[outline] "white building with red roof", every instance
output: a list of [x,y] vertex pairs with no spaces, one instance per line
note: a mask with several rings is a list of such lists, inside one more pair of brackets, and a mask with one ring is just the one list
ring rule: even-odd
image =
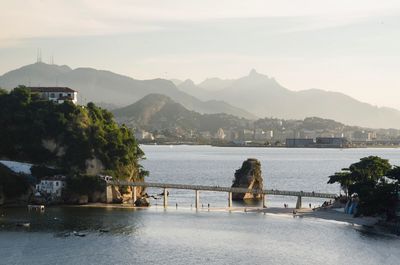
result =
[[75,104],[77,104],[77,98],[78,92],[70,88],[66,87],[27,87],[30,89],[31,93],[38,93],[41,98],[55,102],[60,104],[64,102],[65,101],[70,101],[74,103]]

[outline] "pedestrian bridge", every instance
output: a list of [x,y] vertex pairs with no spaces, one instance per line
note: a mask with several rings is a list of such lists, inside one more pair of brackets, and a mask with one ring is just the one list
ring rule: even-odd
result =
[[196,208],[199,208],[200,202],[199,192],[201,191],[228,192],[228,207],[232,207],[232,193],[245,193],[260,194],[262,195],[263,207],[266,207],[265,200],[266,195],[273,195],[290,196],[297,197],[297,201],[296,206],[297,209],[301,208],[302,201],[302,197],[317,198],[333,199],[338,196],[337,194],[327,193],[312,192],[296,191],[289,191],[272,189],[268,190],[239,188],[228,187],[212,186],[198,185],[176,184],[164,183],[142,182],[118,181],[111,181],[107,184],[118,186],[128,186],[132,187],[132,197],[134,201],[136,201],[137,195],[136,187],[143,187],[160,188],[164,190],[163,195],[164,208],[168,206],[168,189],[180,189],[191,190],[195,191],[195,204]]

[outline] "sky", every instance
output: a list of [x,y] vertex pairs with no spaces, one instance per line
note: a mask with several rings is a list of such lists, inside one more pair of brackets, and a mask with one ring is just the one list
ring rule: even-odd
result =
[[400,108],[400,82],[398,77],[400,68],[400,1],[384,0],[333,0],[273,0],[145,0],[141,1],[109,0],[0,0],[0,75],[36,61],[38,48],[41,50],[43,62],[50,62],[53,56],[55,64],[108,70],[138,79],[165,78],[191,79],[198,83],[208,77],[235,78],[247,75],[252,68],[275,79],[291,91],[315,88],[341,92],[373,105]]

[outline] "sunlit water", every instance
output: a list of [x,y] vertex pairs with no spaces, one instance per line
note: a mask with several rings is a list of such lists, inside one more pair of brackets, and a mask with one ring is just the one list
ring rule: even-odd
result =
[[[189,209],[193,199],[193,192],[171,191],[169,200],[179,204],[178,210],[174,205],[166,210],[159,206],[141,210],[125,209],[106,209],[63,207],[47,208],[44,213],[29,212],[25,209],[0,209],[0,264],[336,264],[400,264],[400,241],[399,237],[377,235],[360,228],[341,223],[312,219],[304,219],[255,213],[197,211]],[[244,159],[252,156],[261,160],[266,188],[339,192],[338,187],[326,184],[327,176],[364,156],[377,155],[387,158],[394,164],[400,164],[400,155],[397,149],[350,149],[346,150],[312,149],[219,148],[190,146],[143,146],[147,159],[143,164],[152,172],[147,181],[227,186],[231,184],[234,170],[239,167]],[[204,193],[200,194],[202,202],[215,206],[226,206],[226,195]],[[278,204],[288,198],[269,198],[268,202]],[[15,224],[30,222],[30,227],[19,227]],[[73,230],[82,233],[84,237],[73,236]]]
[[[147,181],[156,182],[195,184],[217,186],[231,186],[235,170],[239,168],[244,160],[248,158],[256,158],[261,161],[264,180],[264,188],[269,189],[339,193],[340,189],[338,185],[327,184],[328,176],[358,161],[362,156],[377,155],[390,160],[392,164],[400,165],[400,149],[318,149],[256,148],[242,148],[199,146],[141,146],[146,154],[147,159],[142,163],[151,173]],[[194,191],[178,190],[171,190],[169,199],[170,205],[176,205],[184,207],[194,206]],[[205,206],[227,206],[227,193],[201,192],[201,203]],[[295,206],[296,198],[290,197],[269,196],[267,200],[267,206],[283,206],[283,203],[288,203],[291,208]],[[305,198],[303,201],[305,205],[312,202],[312,206],[321,204],[321,200]],[[163,191],[150,189],[151,194],[161,193]],[[162,204],[161,200],[152,203]]]

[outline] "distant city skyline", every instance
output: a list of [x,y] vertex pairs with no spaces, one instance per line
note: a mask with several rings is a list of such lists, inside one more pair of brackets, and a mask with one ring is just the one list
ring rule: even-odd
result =
[[64,64],[73,68],[86,67],[108,70],[138,79],[165,78],[191,79],[198,83],[207,78],[216,77],[224,79],[237,78],[247,75],[251,69],[274,78],[285,87],[291,90],[303,90],[313,88],[341,92],[368,103],[400,109],[400,82],[398,76],[400,65],[400,2],[363,0],[347,1],[342,0],[332,1],[239,1],[235,0],[225,1],[175,1],[117,1],[65,1],[5,0],[0,3],[0,7],[3,11],[0,17],[0,75],[19,67],[36,61],[37,50],[41,49],[42,61],[47,63]]

